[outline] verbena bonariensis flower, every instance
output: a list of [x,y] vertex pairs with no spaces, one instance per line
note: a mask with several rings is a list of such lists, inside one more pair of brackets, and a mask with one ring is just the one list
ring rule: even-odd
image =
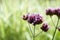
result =
[[28,14],[30,15],[25,15],[24,14],[23,19],[29,21],[27,22],[34,25],[38,24],[41,24],[43,21],[43,17],[39,14]]
[[29,23],[33,23],[33,22],[35,19],[35,14],[29,14],[27,22],[28,20]]
[[24,15],[23,16],[23,20],[27,20],[28,18],[28,14]]
[[46,11],[46,15],[51,15],[49,16],[56,15],[59,17],[60,17],[60,8],[56,9],[47,9]]
[[59,8],[54,10],[54,14],[58,16],[59,18],[60,16],[60,9]]
[[43,31],[47,32],[49,28],[48,24],[44,23],[41,28]]
[[40,24],[43,22],[43,19],[41,15],[37,14],[35,16],[35,21],[34,19],[33,25]]
[[46,11],[46,15],[48,15],[52,16],[54,13],[54,9],[47,9]]

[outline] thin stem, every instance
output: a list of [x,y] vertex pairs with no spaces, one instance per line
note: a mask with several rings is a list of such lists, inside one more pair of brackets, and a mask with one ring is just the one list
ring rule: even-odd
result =
[[54,26],[55,26],[55,25],[51,16],[50,17],[52,22]]
[[33,33],[29,23],[28,23],[30,31],[31,31],[31,32],[33,36]]
[[52,40],[54,40],[55,35],[57,30],[56,30],[59,22],[59,18],[58,17],[57,26],[56,24],[55,29]]
[[33,40],[35,40],[35,25],[34,28]]
[[42,33],[42,31],[38,33],[35,37],[36,37]]

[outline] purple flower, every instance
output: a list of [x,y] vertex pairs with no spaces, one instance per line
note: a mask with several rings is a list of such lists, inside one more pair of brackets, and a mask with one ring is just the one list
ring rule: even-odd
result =
[[35,19],[35,14],[29,14],[28,18],[28,22],[30,23],[34,23],[33,22]]
[[27,20],[28,19],[28,15],[23,15],[23,20]]
[[41,24],[43,21],[43,19],[41,15],[39,14],[31,14],[27,15],[23,15],[23,19],[29,21],[27,22],[34,25],[38,24]]
[[48,24],[44,23],[41,28],[43,31],[47,32],[49,28]]
[[58,13],[57,11],[57,16],[60,17],[60,9],[57,9]]
[[52,16],[54,14],[54,10],[53,9],[50,9],[46,10],[46,15],[48,15]]
[[51,15],[49,16],[56,15],[59,17],[60,17],[60,8],[56,9],[50,9],[46,10],[46,15]]
[[43,19],[41,15],[37,14],[35,16],[35,21],[34,19],[33,25],[40,24],[43,22]]
[[54,15],[57,15],[58,14],[58,10],[56,8],[54,11]]

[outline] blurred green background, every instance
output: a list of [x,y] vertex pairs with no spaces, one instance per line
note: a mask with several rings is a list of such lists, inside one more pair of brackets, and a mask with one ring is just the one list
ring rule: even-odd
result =
[[[47,22],[49,24],[50,28],[48,31],[49,32],[42,32],[38,37],[37,35],[36,40],[51,40],[52,38],[53,33],[55,29],[53,28],[55,28],[54,25],[53,25],[51,20],[50,17],[45,15],[45,10],[49,8],[59,8],[60,6],[60,0],[0,0],[0,40],[32,40],[31,34],[32,35],[30,31],[28,26],[29,26],[27,22],[22,19],[22,15],[24,14],[31,13],[38,13],[42,14],[42,15],[44,18],[44,22]],[[60,40],[60,33],[57,29],[57,32],[55,36],[54,40]],[[40,27],[42,26],[40,25],[36,25],[36,34],[40,32],[41,31]],[[52,18],[55,24],[56,24],[57,20],[57,18],[58,17],[54,16]],[[30,25],[33,31],[33,25],[30,24]],[[60,22],[59,23],[60,25]],[[58,26],[59,26],[59,25],[58,24]]]

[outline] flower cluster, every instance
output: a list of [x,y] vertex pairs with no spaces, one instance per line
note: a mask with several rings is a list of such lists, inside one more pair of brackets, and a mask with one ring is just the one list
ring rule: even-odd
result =
[[23,15],[23,20],[27,20],[28,19],[28,15]]
[[[43,17],[39,14],[25,14],[27,15],[23,15],[23,20],[27,20],[27,22],[34,25],[34,34],[35,36],[35,25],[39,24],[43,24],[42,25],[40,28],[42,31],[47,32],[49,29],[49,25],[47,23],[43,23]],[[60,27],[57,27],[59,22],[60,14],[60,9],[59,8],[57,9],[47,9],[46,11],[46,15],[49,15],[50,16],[52,21],[55,27],[55,25],[53,21],[52,16],[55,15],[58,17],[57,25],[56,25],[55,29],[52,40],[53,40],[56,32],[56,30],[57,28],[59,32],[60,31]],[[32,37],[35,38],[34,36]]]
[[23,20],[27,20],[28,22],[29,23],[34,25],[39,24],[41,24],[43,21],[43,19],[41,15],[39,14],[26,14],[28,15],[23,15]]
[[49,16],[56,15],[59,17],[60,17],[60,9],[59,8],[57,9],[50,9],[46,10],[46,15],[51,15]]
[[43,31],[47,32],[49,28],[49,27],[47,23],[44,23],[41,28]]
[[52,16],[54,14],[54,10],[52,9],[47,9],[46,11],[46,15],[48,15]]
[[[29,23],[34,25],[35,26],[37,24],[42,24],[43,20],[43,17],[39,14],[25,14],[27,15],[23,15],[23,20],[27,20],[28,22]],[[48,24],[44,23],[41,28],[43,31],[47,32],[49,28]]]

